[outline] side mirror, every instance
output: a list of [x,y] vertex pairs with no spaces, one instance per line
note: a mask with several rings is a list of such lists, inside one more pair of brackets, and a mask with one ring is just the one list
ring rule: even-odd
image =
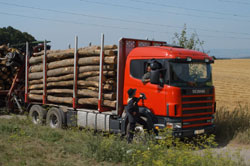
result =
[[150,77],[150,83],[155,84],[159,84],[160,80],[159,82],[160,75],[160,71],[158,70],[151,70]]

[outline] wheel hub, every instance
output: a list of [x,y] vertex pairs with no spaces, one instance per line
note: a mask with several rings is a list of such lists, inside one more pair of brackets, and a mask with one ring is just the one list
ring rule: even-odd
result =
[[50,125],[52,128],[56,128],[58,125],[58,117],[57,116],[53,114],[52,116],[51,114],[50,121]]
[[32,120],[34,124],[39,124],[40,120],[38,112],[33,112],[32,116]]

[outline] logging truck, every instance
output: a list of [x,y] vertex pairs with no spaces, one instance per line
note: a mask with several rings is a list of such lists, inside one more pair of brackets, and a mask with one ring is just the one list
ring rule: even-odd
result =
[[[142,40],[127,38],[123,38],[119,40],[115,62],[115,68],[108,70],[105,60],[106,56],[104,42],[104,36],[102,36],[98,62],[98,78],[96,88],[91,90],[96,91],[95,95],[91,95],[88,91],[83,91],[88,83],[80,76],[87,72],[82,70],[80,65],[81,51],[78,47],[78,40],[76,36],[75,47],[72,53],[73,59],[66,59],[72,65],[70,69],[71,73],[64,77],[55,78],[56,86],[51,80],[53,74],[49,75],[50,71],[49,67],[51,62],[49,54],[46,51],[46,41],[45,44],[45,49],[39,58],[41,72],[38,80],[31,80],[31,75],[38,77],[38,73],[30,73],[32,65],[29,64],[33,55],[30,55],[27,45],[25,64],[25,98],[26,108],[33,123],[38,124],[45,123],[53,128],[72,127],[79,127],[116,133],[126,134],[128,122],[128,118],[125,111],[128,97],[127,91],[131,88],[137,89],[135,96],[139,97],[140,93],[145,94],[146,98],[138,103],[140,113],[147,123],[148,127],[154,131],[160,129],[171,128],[174,137],[190,137],[201,134],[208,134],[214,132],[214,114],[216,109],[215,96],[215,91],[212,81],[211,64],[215,61],[205,53],[169,45],[165,42],[161,41]],[[111,87],[115,93],[113,101],[109,101],[105,84],[107,73],[112,71],[115,72],[115,82]],[[150,82],[142,82],[142,77],[147,71],[147,64],[151,64],[150,78]],[[40,82],[39,86],[32,87],[40,87],[40,90],[32,89],[30,83]],[[66,95],[59,97],[54,97],[50,94],[62,93]],[[88,102],[96,104],[96,107],[90,106]],[[61,85],[60,89],[56,90],[55,87]],[[71,78],[71,82],[66,81],[67,78]],[[91,98],[81,97],[83,96],[91,96]],[[36,93],[41,95],[30,94]]]

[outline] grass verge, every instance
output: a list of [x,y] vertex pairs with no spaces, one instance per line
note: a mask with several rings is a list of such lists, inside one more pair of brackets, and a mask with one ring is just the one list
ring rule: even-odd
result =
[[138,143],[127,144],[125,140],[121,139],[118,135],[112,135],[106,134],[104,137],[103,133],[96,133],[86,130],[73,129],[61,130],[54,130],[44,126],[38,126],[31,124],[29,120],[10,119],[12,120],[1,119],[0,124],[0,165],[8,166],[17,165],[41,166],[46,165],[55,166],[60,165],[64,166],[91,165],[143,165],[159,165],[157,166],[166,165],[202,165],[206,166],[215,165],[245,165],[240,156],[236,157],[236,160],[232,160],[230,155],[222,154],[214,154],[210,148],[215,146],[214,139],[213,137],[200,137],[195,143],[186,141],[179,141],[178,139],[174,139],[166,133],[164,140],[157,141],[150,139],[146,141]]
[[226,107],[222,107],[216,110],[215,118],[216,132],[215,131],[216,139],[219,144],[227,144],[231,141],[242,144],[250,144],[250,111],[248,106],[246,106],[238,105],[233,111],[229,111]]

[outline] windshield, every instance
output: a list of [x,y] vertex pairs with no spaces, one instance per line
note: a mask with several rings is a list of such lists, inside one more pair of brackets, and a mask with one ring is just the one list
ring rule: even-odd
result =
[[171,62],[170,65],[170,84],[174,86],[212,86],[211,69],[211,68],[210,64],[202,63],[203,62],[191,63],[177,63]]

